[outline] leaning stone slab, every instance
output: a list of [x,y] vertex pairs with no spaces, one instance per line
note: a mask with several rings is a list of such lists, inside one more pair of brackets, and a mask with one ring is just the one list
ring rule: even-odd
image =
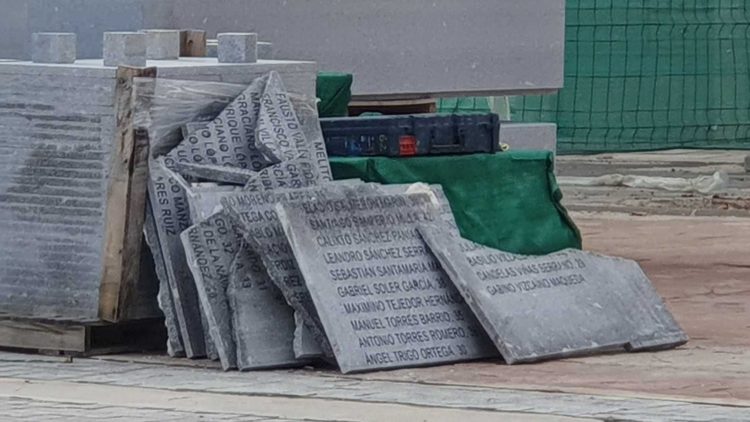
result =
[[527,256],[512,254],[493,249],[462,239],[438,224],[421,225],[419,231],[486,330],[508,364],[527,362],[620,349],[641,350],[676,347],[686,342],[688,338],[675,321],[637,263],[627,260],[600,256],[592,253],[571,249],[544,256]]
[[159,253],[165,266],[166,283],[169,287],[180,334],[187,357],[194,358],[206,356],[206,344],[205,337],[197,292],[185,259],[185,254],[179,235],[191,225],[185,182],[165,166],[163,161],[155,160],[150,163],[150,173],[148,190],[151,212],[154,217],[156,233],[150,244],[155,257],[154,247],[159,248]]
[[276,211],[342,373],[445,363],[494,356],[497,352],[474,316],[439,264],[429,252],[416,230],[417,224],[441,219],[433,196],[426,194],[396,195],[354,195],[341,199],[317,199],[300,203],[284,202],[277,204]]
[[187,264],[191,271],[199,299],[208,324],[203,328],[208,330],[211,339],[216,348],[221,363],[224,370],[237,367],[231,314],[226,294],[232,260],[239,249],[241,238],[236,234],[231,222],[221,212],[183,231],[180,235],[186,256]]
[[277,190],[263,193],[239,192],[225,196],[222,201],[225,211],[231,216],[249,244],[260,257],[272,282],[280,291],[298,316],[296,321],[305,323],[296,325],[296,330],[289,336],[294,338],[295,354],[298,358],[308,358],[320,356],[334,357],[318,316],[292,254],[274,209],[275,204],[281,201],[306,201],[325,194],[335,186],[356,186],[361,181],[330,182],[328,187]]
[[282,294],[269,278],[259,256],[242,240],[233,261],[228,283],[227,294],[232,315],[233,330],[237,351],[238,366],[240,370],[298,366],[306,364],[307,359],[299,359],[295,356],[291,333],[295,328],[294,312],[286,302]]
[[315,164],[304,158],[300,157],[298,158],[281,162],[268,167],[254,174],[245,184],[244,189],[249,192],[263,192],[271,190],[284,189],[296,189],[313,186],[323,183],[326,179],[315,169]]
[[180,357],[185,356],[185,351],[180,331],[179,323],[176,314],[175,307],[168,279],[166,264],[163,258],[158,238],[156,223],[151,204],[147,201],[145,213],[146,213],[144,224],[144,237],[148,246],[152,253],[157,278],[159,281],[159,289],[157,297],[157,302],[165,317],[165,325],[167,332],[167,352],[170,357]]

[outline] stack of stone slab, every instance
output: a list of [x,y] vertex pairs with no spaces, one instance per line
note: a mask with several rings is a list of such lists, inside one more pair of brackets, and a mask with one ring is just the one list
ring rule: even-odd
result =
[[152,79],[141,100],[150,111],[147,127],[152,144],[159,152],[152,156],[150,206],[155,222],[152,248],[167,268],[161,284],[160,303],[168,317],[170,354],[218,359],[225,370],[298,366],[318,362],[334,363],[344,373],[447,363],[500,356],[510,364],[612,350],[640,351],[674,347],[688,340],[635,262],[570,250],[538,257],[516,255],[483,247],[461,238],[447,199],[440,187],[421,184],[384,186],[355,180],[332,181],[314,106],[288,92],[279,74],[272,72],[243,87],[220,84],[192,84],[195,92],[187,93],[170,81]]
[[[75,60],[75,34],[39,34],[34,37],[33,61],[0,61],[0,170],[3,174],[0,216],[3,234],[0,246],[0,317],[83,322],[116,322],[162,316],[155,299],[158,285],[153,274],[153,265],[139,272],[148,168],[148,135],[135,124],[134,77],[167,78],[191,81],[218,81],[245,84],[271,71],[276,71],[293,91],[313,98],[315,90],[316,63],[300,61],[269,61],[246,57],[244,62],[223,63],[214,58],[198,57],[179,58],[179,31],[149,31],[137,33],[110,33],[105,40],[107,63],[100,59]],[[156,256],[158,273],[164,269],[162,257]],[[139,67],[116,67],[128,63]]]

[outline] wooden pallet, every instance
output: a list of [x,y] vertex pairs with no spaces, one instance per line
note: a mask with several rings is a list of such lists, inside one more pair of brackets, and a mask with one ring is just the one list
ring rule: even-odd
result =
[[432,113],[436,112],[437,108],[437,103],[435,99],[431,98],[404,99],[386,100],[371,100],[364,98],[356,98],[349,102],[348,108],[350,116],[357,116],[366,112],[375,112],[387,115],[409,114]]
[[51,354],[81,356],[164,349],[166,342],[166,331],[163,320],[159,318],[130,321],[117,323],[95,322],[79,322],[29,319],[25,318],[0,317],[0,348],[29,351]]

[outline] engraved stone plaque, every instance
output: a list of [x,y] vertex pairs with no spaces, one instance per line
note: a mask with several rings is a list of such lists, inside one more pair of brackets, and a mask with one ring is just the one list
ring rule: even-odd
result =
[[465,240],[436,224],[426,224],[419,227],[419,231],[497,346],[507,363],[529,362],[616,349],[641,350],[676,347],[686,342],[688,338],[675,321],[637,263],[629,260],[606,257],[583,251],[571,249],[543,256],[527,256],[507,253]]
[[418,223],[431,222],[442,217],[432,195],[423,193],[404,195],[353,195],[337,199],[318,199],[302,202],[280,202],[275,208],[342,373],[453,362],[498,355],[474,316],[439,264],[429,251],[416,230]]

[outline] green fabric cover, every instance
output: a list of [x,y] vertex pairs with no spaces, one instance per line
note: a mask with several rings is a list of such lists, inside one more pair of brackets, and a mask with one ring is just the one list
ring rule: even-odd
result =
[[321,100],[318,104],[318,112],[321,117],[346,117],[348,114],[348,105],[351,99],[351,88],[353,81],[353,76],[350,74],[334,72],[319,72],[317,76],[316,89],[316,96]]
[[400,158],[376,157],[340,157],[330,158],[334,179],[359,178],[367,181],[387,184],[421,182],[442,185],[463,236],[476,242],[509,252],[528,254],[545,254],[569,247],[581,248],[580,233],[560,203],[562,195],[554,177],[552,155],[545,151],[515,151],[506,153]]

